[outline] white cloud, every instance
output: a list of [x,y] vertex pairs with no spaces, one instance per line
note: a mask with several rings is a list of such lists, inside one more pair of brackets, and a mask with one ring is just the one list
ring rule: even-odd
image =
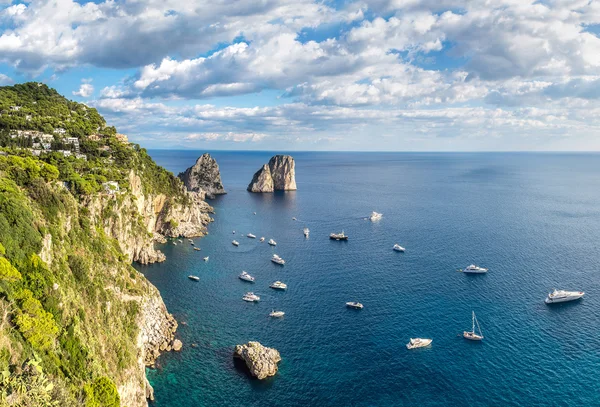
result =
[[80,87],[78,91],[71,92],[73,93],[73,95],[79,96],[84,98],[88,98],[93,95],[94,90],[94,86],[89,83],[85,82],[80,85]]
[[13,83],[14,81],[8,76],[4,74],[0,73],[0,85],[8,85]]
[[183,137],[183,140],[190,141],[230,141],[238,143],[251,142],[257,142],[262,140],[268,135],[260,133],[237,133],[229,132],[227,133],[193,133]]

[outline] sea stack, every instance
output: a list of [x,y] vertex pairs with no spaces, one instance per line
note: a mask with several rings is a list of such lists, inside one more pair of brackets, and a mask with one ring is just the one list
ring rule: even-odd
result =
[[194,165],[178,175],[189,191],[198,192],[205,192],[206,196],[212,199],[215,195],[226,194],[221,180],[219,167],[215,159],[211,157],[209,153],[206,153],[199,157]]
[[270,376],[274,376],[278,369],[277,363],[281,361],[280,353],[275,349],[266,347],[258,342],[251,341],[243,345],[236,345],[234,353],[234,357],[242,359],[246,364],[252,375],[256,377],[260,380],[264,379]]
[[254,174],[252,181],[248,186],[247,190],[251,192],[272,192],[278,190],[296,190],[295,173],[295,162],[292,156],[286,155],[275,155],[270,159],[268,164],[266,164]]

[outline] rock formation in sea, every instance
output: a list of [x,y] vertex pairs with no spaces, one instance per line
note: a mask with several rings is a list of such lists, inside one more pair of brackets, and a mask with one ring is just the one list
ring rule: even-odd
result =
[[198,192],[204,192],[208,198],[214,198],[215,195],[226,194],[222,183],[218,164],[215,159],[211,157],[209,153],[206,153],[199,157],[194,165],[178,175],[189,191]]
[[266,347],[255,341],[251,341],[243,345],[236,345],[234,353],[234,357],[242,359],[246,364],[252,375],[261,380],[275,375],[278,369],[277,363],[281,361],[280,353],[275,349]]
[[270,159],[268,164],[263,165],[263,167],[255,173],[252,180],[248,186],[247,190],[251,192],[272,192],[276,190],[296,190],[295,171],[295,162],[292,156],[286,155],[275,155]]

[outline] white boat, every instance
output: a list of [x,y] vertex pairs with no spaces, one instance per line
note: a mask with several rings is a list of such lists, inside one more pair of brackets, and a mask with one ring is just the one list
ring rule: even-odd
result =
[[252,213],[255,215],[258,213],[254,212]]
[[396,244],[393,246],[393,250],[396,251],[401,252],[405,252],[405,248],[399,245],[400,244]]
[[272,246],[276,246],[278,244],[272,239],[271,238],[268,242],[268,244]]
[[377,212],[373,211],[370,216],[369,219],[372,221],[376,221],[381,219],[382,218],[382,214]]
[[[474,312],[473,310],[472,315],[472,330],[470,331],[464,331],[462,336],[466,339],[475,341],[479,341],[483,340],[483,336],[479,325]],[[475,328],[476,324],[479,332],[478,335],[475,331]]]
[[172,243],[173,245],[177,245],[177,243],[173,241]]
[[276,281],[270,285],[270,288],[281,290],[285,290],[287,289],[287,285],[284,283],[280,281]]
[[206,262],[209,260],[209,256],[207,256],[202,259]]
[[235,234],[236,233],[234,229],[232,233]]
[[273,258],[272,256],[271,261],[280,265],[284,265],[285,263],[285,262],[281,257],[276,254],[273,254]]
[[282,311],[278,311],[272,310],[272,311],[269,315],[270,317],[274,317],[279,318],[284,316],[285,314],[286,313]]
[[432,339],[414,338],[410,338],[410,342],[405,346],[409,349],[414,349],[428,346],[432,343]]
[[197,247],[192,248],[196,251],[201,251],[201,249]]
[[238,242],[235,240],[233,240],[232,243],[234,246],[239,246],[239,242]]
[[482,273],[487,273],[488,269],[477,266],[473,264],[470,265],[461,271],[464,273],[471,273],[475,274]]
[[182,239],[178,239],[178,242],[183,243],[183,240]]
[[189,274],[188,278],[194,281],[198,281],[201,279],[198,276],[190,275]]
[[252,292],[249,292],[245,294],[242,299],[245,301],[250,302],[256,302],[260,301],[260,297],[256,295]]
[[309,228],[308,229],[307,227],[303,229],[304,236],[308,238],[309,236],[310,231]]
[[265,238],[263,237],[261,237],[259,241],[262,242],[264,242]]
[[293,217],[292,220],[295,221],[298,219],[295,217]]
[[253,238],[253,239],[257,237],[251,233],[250,233],[248,234],[247,235],[248,238]]
[[239,276],[240,279],[246,281],[250,282],[254,282],[255,280],[255,278],[253,277],[245,271],[242,271],[242,272]]
[[341,233],[331,233],[330,236],[329,236],[331,240],[344,241],[348,240],[348,236],[346,235],[345,234],[343,230]]
[[346,306],[350,308],[361,309],[364,307],[362,303],[358,302],[346,302]]
[[553,292],[549,293],[545,301],[546,304],[565,302],[577,300],[583,297],[585,293],[580,291],[570,291],[558,290],[554,289]]

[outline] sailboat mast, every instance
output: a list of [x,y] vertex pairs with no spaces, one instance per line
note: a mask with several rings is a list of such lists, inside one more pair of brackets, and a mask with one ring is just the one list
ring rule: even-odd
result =
[[475,323],[475,314],[473,310],[472,313],[472,333],[475,333],[474,329]]

